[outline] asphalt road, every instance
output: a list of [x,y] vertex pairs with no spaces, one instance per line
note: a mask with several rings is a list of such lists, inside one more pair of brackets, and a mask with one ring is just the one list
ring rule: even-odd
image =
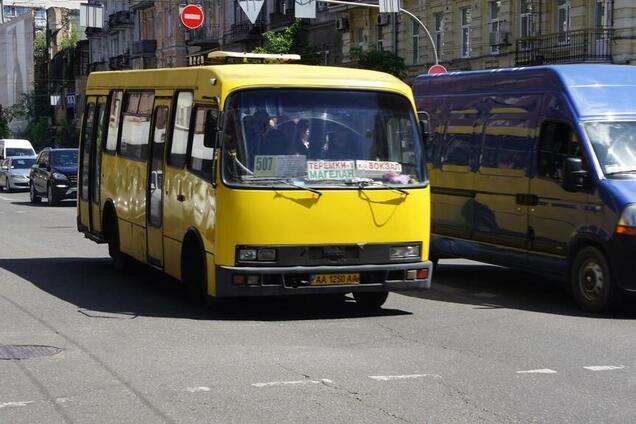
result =
[[593,316],[578,312],[558,285],[526,274],[464,261],[443,262],[434,278],[434,288],[425,293],[391,294],[382,312],[363,315],[351,299],[341,303],[311,299],[256,300],[237,302],[221,311],[188,305],[173,281],[144,267],[129,275],[117,274],[110,265],[106,247],[89,241],[76,232],[74,202],[55,207],[29,205],[27,193],[0,193],[0,345],[47,345],[64,349],[56,355],[26,360],[0,360],[0,423],[479,423],[541,422],[550,423],[635,423],[636,367],[636,315],[633,301],[624,312],[608,316]]

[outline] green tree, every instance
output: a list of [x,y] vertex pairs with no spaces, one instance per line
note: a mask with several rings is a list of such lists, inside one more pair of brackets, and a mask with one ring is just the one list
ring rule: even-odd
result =
[[70,48],[74,48],[77,44],[82,38],[81,32],[79,30],[73,23],[71,20],[69,23],[70,28],[70,32],[69,37],[65,38],[60,42],[60,46],[61,50]]
[[296,19],[292,24],[280,32],[276,33],[269,31],[262,34],[265,41],[265,46],[254,48],[253,53],[285,54],[299,54],[301,57],[301,63],[312,64],[317,64],[320,60],[320,55],[317,48],[309,44],[304,33],[301,28],[301,19]]
[[360,68],[369,69],[384,72],[391,74],[401,79],[405,79],[407,75],[407,68],[403,58],[389,51],[376,51],[378,50],[364,51],[359,48],[353,48],[350,54],[352,60],[357,62],[357,67]]
[[11,132],[8,125],[9,121],[8,117],[7,119],[7,114],[2,107],[2,105],[0,105],[0,138],[8,138],[11,136]]

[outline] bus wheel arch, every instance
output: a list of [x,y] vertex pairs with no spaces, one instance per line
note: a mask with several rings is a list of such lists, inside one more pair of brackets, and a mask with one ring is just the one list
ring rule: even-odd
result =
[[105,202],[102,216],[103,236],[108,245],[108,250],[113,262],[114,268],[119,271],[125,271],[129,265],[130,259],[127,255],[122,252],[120,248],[120,242],[118,220],[115,208],[111,200]]
[[614,279],[607,253],[602,244],[593,239],[584,237],[576,240],[571,244],[568,255],[569,269],[568,278],[570,290],[575,301],[580,308],[589,312],[597,313],[610,310],[617,306],[620,298],[620,291]]
[[181,255],[181,280],[184,284],[189,298],[196,303],[202,303],[207,297],[207,268],[205,251],[203,242],[199,233],[196,229],[190,228],[187,231],[183,240]]

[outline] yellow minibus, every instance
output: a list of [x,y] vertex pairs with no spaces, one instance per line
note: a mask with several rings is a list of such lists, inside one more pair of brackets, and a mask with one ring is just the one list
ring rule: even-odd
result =
[[351,293],[362,308],[379,308],[392,290],[429,289],[432,271],[428,256],[430,221],[429,191],[422,138],[410,87],[394,77],[374,71],[289,64],[258,64],[244,63],[165,69],[91,73],[88,79],[80,145],[77,230],[98,243],[106,243],[115,266],[122,270],[131,259],[146,263],[183,282],[194,298]]

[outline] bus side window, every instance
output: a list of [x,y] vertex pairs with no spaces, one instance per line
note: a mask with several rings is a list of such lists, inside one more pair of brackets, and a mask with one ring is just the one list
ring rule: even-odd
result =
[[123,91],[120,90],[116,91],[111,91],[110,108],[107,132],[107,137],[105,147],[105,151],[111,153],[115,153],[117,149],[117,145],[119,132],[119,127],[121,107],[123,99]]
[[178,92],[173,112],[172,133],[170,141],[170,149],[167,162],[170,167],[183,168],[186,162],[186,156],[188,144],[189,129],[193,104],[193,92]]
[[216,135],[216,120],[210,117],[218,114],[218,110],[216,106],[197,106],[195,110],[195,118],[194,127],[192,133],[192,144],[191,151],[188,163],[188,169],[194,173],[209,181],[212,179],[213,173],[214,143],[210,143],[210,138],[214,139]]
[[120,147],[120,152],[123,157],[135,160],[145,160],[147,156],[151,122],[152,108],[154,100],[154,93],[150,92],[133,92],[126,96],[125,109],[123,115],[123,120]]

